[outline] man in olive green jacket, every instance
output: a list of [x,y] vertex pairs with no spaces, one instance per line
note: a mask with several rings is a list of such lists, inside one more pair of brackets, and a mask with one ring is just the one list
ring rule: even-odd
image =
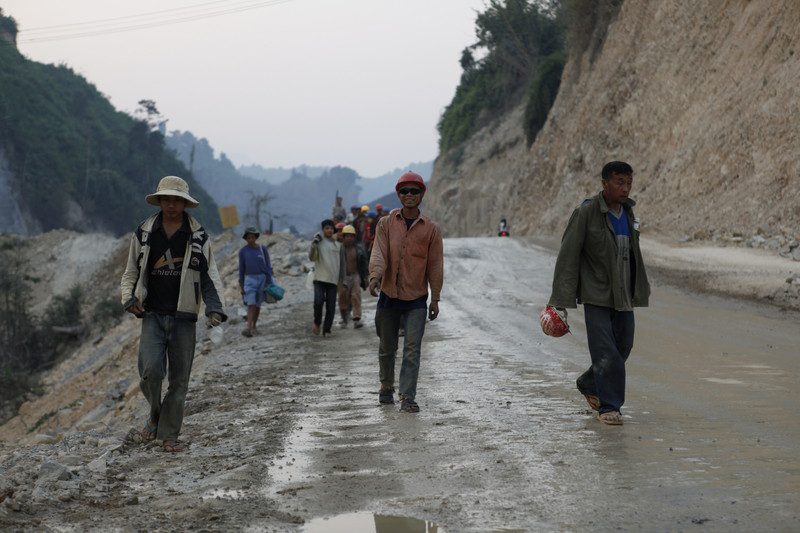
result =
[[573,212],[563,236],[555,268],[552,292],[548,305],[555,308],[565,320],[567,308],[576,308],[579,302],[584,306],[588,342],[592,365],[577,381],[578,388],[592,408],[598,411],[598,420],[611,425],[622,425],[620,410],[624,402],[625,386],[625,363],[633,346],[634,330],[633,307],[647,307],[650,290],[640,249],[638,223],[633,214],[634,201],[628,197],[632,186],[633,170],[629,164],[615,160],[603,166],[602,175],[603,191],[593,198],[586,200]]

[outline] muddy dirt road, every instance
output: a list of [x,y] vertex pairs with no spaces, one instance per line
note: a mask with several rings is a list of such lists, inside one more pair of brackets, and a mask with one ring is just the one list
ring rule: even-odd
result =
[[[190,449],[183,455],[168,455],[151,446],[118,446],[119,434],[100,438],[79,434],[14,455],[0,471],[15,484],[25,468],[37,469],[44,458],[67,468],[4,510],[0,526],[37,528],[204,529],[290,531],[425,531],[425,522],[403,522],[393,516],[428,520],[447,532],[583,530],[738,531],[800,530],[800,423],[797,397],[792,390],[800,376],[800,332],[797,315],[726,299],[694,295],[655,285],[651,308],[637,311],[637,339],[628,367],[628,395],[624,427],[607,427],[595,421],[573,382],[588,363],[581,313],[569,314],[574,334],[558,340],[545,337],[534,320],[549,293],[554,257],[548,250],[510,239],[455,239],[446,241],[446,274],[440,319],[427,325],[417,400],[422,412],[414,416],[377,404],[377,339],[373,328],[335,330],[331,339],[310,336],[311,296],[300,278],[287,279],[288,301],[264,313],[260,337],[241,338],[238,325],[231,326],[221,347],[204,343],[194,371],[183,432]],[[374,314],[375,299],[366,297],[367,325]]]

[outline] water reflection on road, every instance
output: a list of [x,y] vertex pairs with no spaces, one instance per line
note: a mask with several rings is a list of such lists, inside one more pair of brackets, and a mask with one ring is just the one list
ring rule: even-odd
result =
[[330,517],[315,519],[308,523],[303,529],[303,533],[352,533],[356,532],[363,533],[446,533],[444,529],[429,521],[407,517],[376,514],[364,512],[356,512]]

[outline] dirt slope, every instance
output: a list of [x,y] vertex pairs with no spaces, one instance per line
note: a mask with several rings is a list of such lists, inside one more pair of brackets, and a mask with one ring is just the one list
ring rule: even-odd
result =
[[[43,376],[43,395],[32,398],[20,407],[18,415],[0,426],[0,442],[29,443],[52,441],[67,431],[106,431],[125,427],[140,414],[141,406],[138,395],[138,377],[136,367],[140,322],[126,315],[121,322],[104,330],[91,329],[78,347],[59,364]],[[25,258],[31,261],[39,292],[50,295],[62,293],[76,283],[85,288],[88,309],[97,301],[110,297],[118,302],[119,280],[126,258],[129,236],[118,239],[97,234],[80,234],[58,229],[33,238],[24,249]],[[215,239],[212,245],[225,285],[225,298],[232,313],[237,310],[238,292],[236,280],[238,264],[238,249],[242,242],[238,235],[227,233]],[[296,247],[305,248],[305,244],[286,234],[262,238],[263,243],[272,245],[273,262],[277,276],[300,276],[303,272],[304,254],[296,251]],[[50,257],[51,253],[66,259],[64,269],[54,269],[49,261],[37,263],[37,258]],[[198,323],[199,338],[205,338],[204,322]],[[36,307],[40,310],[47,306],[45,300]]]
[[562,87],[547,122],[532,147],[527,149],[521,126],[522,108],[517,108],[478,133],[457,153],[443,154],[438,158],[426,203],[450,235],[482,235],[492,230],[501,216],[507,216],[518,235],[559,231],[575,205],[600,189],[599,170],[607,160],[622,159],[631,162],[636,172],[633,196],[640,202],[637,212],[645,232],[702,239],[759,233],[778,236],[784,246],[800,233],[800,3],[793,0],[700,2],[626,0],[593,62],[591,51],[567,61]]

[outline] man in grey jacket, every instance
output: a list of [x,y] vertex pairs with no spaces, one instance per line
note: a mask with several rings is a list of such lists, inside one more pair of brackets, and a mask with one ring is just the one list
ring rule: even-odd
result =
[[[149,217],[139,225],[131,239],[127,265],[121,281],[122,304],[125,310],[143,320],[140,340],[138,366],[141,390],[150,405],[150,416],[140,435],[145,440],[161,439],[165,450],[171,452],[184,451],[178,440],[182,423],[185,399],[194,356],[196,323],[202,298],[206,306],[206,315],[211,325],[218,325],[227,319],[223,310],[222,285],[206,232],[197,220],[185,212],[186,207],[196,207],[200,204],[189,195],[188,183],[177,176],[167,176],[160,181],[156,192],[146,197],[147,203],[161,207],[160,212]],[[166,375],[169,382],[166,394],[162,397],[162,382]]]
[[615,161],[606,164],[601,172],[603,191],[595,197],[586,200],[573,212],[563,236],[555,268],[552,293],[549,303],[566,320],[567,308],[576,308],[578,303],[583,304],[592,366],[576,380],[578,388],[592,408],[598,411],[598,419],[606,424],[619,425],[623,423],[621,412],[625,394],[625,363],[632,349],[634,336],[634,307],[648,306],[650,290],[640,249],[638,223],[633,214],[634,201],[628,197],[633,183],[633,168],[625,162]]

